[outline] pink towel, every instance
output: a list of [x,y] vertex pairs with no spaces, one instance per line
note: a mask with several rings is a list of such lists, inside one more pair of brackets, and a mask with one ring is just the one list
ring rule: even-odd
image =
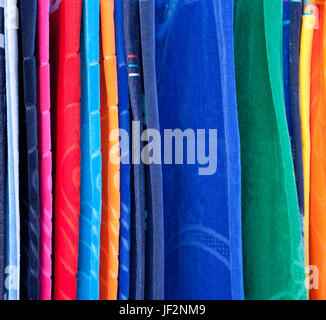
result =
[[39,117],[39,143],[40,147],[39,151],[40,163],[40,283],[39,291],[41,300],[51,300],[51,276],[52,268],[51,264],[52,240],[52,167],[50,109],[50,76],[49,53],[49,13],[50,1],[38,0],[39,50]]

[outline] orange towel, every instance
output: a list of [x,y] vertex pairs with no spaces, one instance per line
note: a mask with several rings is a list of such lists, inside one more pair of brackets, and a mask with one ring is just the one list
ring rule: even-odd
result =
[[[311,139],[311,157],[310,214],[310,238],[309,242],[310,252],[310,266],[318,268],[318,274],[316,279],[311,279],[310,284],[313,285],[318,283],[318,288],[312,287],[310,291],[310,298],[313,300],[322,300],[326,299],[326,93],[325,71],[326,53],[326,42],[324,39],[324,31],[326,27],[324,19],[326,5],[318,5],[319,28],[314,30],[313,46],[311,68],[311,106],[310,117]],[[310,274],[312,275],[314,270],[312,269]]]
[[102,214],[101,233],[100,256],[100,300],[117,300],[118,278],[118,270],[119,262],[118,258],[119,248],[119,240],[120,196],[119,188],[120,184],[119,137],[118,132],[119,128],[118,117],[118,103],[117,72],[115,48],[114,9],[114,0],[101,0],[101,19],[102,49],[103,59],[101,63],[101,118],[102,158],[103,167],[102,172]]

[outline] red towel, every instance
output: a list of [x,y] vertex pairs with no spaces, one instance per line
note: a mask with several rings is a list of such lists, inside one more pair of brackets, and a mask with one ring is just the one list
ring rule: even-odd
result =
[[82,0],[60,0],[52,3],[51,12],[51,30],[53,43],[52,48],[58,48],[54,54],[54,70],[57,83],[53,85],[56,90],[56,142],[55,151],[56,156],[55,189],[55,238],[54,257],[55,261],[54,276],[54,296],[55,300],[70,299],[76,299],[78,252],[79,219],[80,205],[80,93],[80,57],[79,50]]

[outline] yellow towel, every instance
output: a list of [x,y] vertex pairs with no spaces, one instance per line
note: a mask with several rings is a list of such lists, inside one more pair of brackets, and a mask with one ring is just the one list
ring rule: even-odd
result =
[[311,5],[305,5],[302,23],[301,43],[300,54],[300,91],[301,113],[302,136],[303,150],[304,183],[305,203],[305,252],[306,266],[309,266],[309,202],[310,180],[310,155],[311,151],[310,132],[310,82],[311,62],[313,35],[316,18],[314,12],[311,11]]

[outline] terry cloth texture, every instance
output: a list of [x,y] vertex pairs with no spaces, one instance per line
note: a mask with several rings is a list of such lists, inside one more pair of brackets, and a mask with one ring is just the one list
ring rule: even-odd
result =
[[326,101],[326,80],[324,71],[326,63],[326,47],[325,34],[326,28],[325,13],[326,7],[324,3],[317,4],[318,16],[318,29],[314,29],[311,66],[311,83],[310,118],[311,140],[311,149],[310,214],[310,241],[309,245],[310,255],[310,259],[309,263],[311,267],[309,275],[315,275],[318,271],[318,280],[312,277],[310,283],[311,287],[310,292],[310,299],[315,300],[326,300],[326,210],[325,206],[326,198],[326,134],[325,127],[326,111],[325,107]]
[[39,296],[39,186],[38,163],[37,122],[36,97],[36,70],[35,47],[37,8],[37,0],[19,0],[20,20],[20,44],[21,48],[20,57],[20,68],[21,74],[20,81],[21,85],[20,90],[19,123],[20,124],[19,139],[19,144],[20,196],[21,250],[21,270],[20,293],[20,299],[25,300],[38,300]]
[[6,87],[5,76],[5,50],[4,35],[5,31],[4,10],[4,1],[0,1],[0,300],[4,300],[4,281],[5,259],[5,233],[6,211],[6,184],[7,176],[6,178],[7,156],[7,149],[6,118],[6,92],[5,85]]
[[132,114],[132,121],[137,122],[132,129],[132,135],[133,149],[132,156],[133,159],[131,185],[131,243],[130,266],[130,299],[135,300],[143,300],[145,292],[145,197],[145,174],[144,165],[140,158],[140,154],[143,144],[140,140],[143,130],[143,95],[142,88],[141,59],[139,15],[139,5],[138,1],[130,0],[123,1],[125,46],[128,69],[128,79],[129,91]]
[[102,213],[101,236],[100,263],[100,300],[117,300],[118,288],[119,256],[120,206],[120,157],[119,140],[118,91],[115,39],[114,10],[114,0],[101,0],[100,4],[101,8],[101,22],[103,65],[105,86],[101,85],[106,95],[106,103],[101,105],[102,129],[103,133],[102,137],[103,163],[103,185],[102,194],[103,200]]
[[[290,143],[285,114],[282,61],[282,31],[283,27],[282,8],[283,1],[237,0],[235,4],[235,58],[239,122],[241,142],[242,184],[242,218],[244,265],[244,283],[246,299],[306,299],[304,256],[301,236],[299,212]],[[269,178],[273,171],[273,179]]]
[[53,203],[52,198],[52,164],[51,141],[51,125],[50,102],[50,75],[49,52],[49,17],[50,1],[38,0],[38,66],[39,70],[38,89],[38,115],[39,133],[38,138],[39,144],[40,188],[40,257],[39,280],[39,296],[40,300],[51,300],[52,281],[51,277],[52,273],[52,207]]
[[295,172],[297,190],[300,214],[302,238],[304,242],[304,188],[303,167],[302,144],[301,121],[299,81],[300,42],[302,17],[302,0],[291,0],[290,7],[290,52],[289,56],[290,64],[290,93],[291,115],[292,139],[291,141],[292,145],[292,153]]
[[[206,129],[206,132],[196,132],[199,147],[204,153],[204,142],[210,135],[211,145],[219,145],[215,154],[211,154],[210,171],[200,159],[194,159],[193,164],[163,165],[164,224],[165,252],[165,299],[243,299],[241,228],[240,151],[236,104],[233,50],[233,1],[186,1],[172,2],[165,0],[158,0],[156,4],[156,60],[158,87],[158,99],[161,133],[165,129]],[[184,157],[184,163],[193,161]]]
[[300,99],[301,119],[302,141],[303,164],[304,180],[304,202],[305,208],[304,212],[305,230],[305,255],[306,267],[309,267],[309,215],[310,183],[310,167],[311,153],[310,130],[310,87],[311,65],[312,46],[314,29],[316,20],[316,6],[312,5],[306,1],[305,2],[304,11],[302,19],[301,44],[300,45],[300,70],[299,74],[300,88]]
[[101,139],[100,116],[100,95],[99,62],[99,34],[100,0],[83,0],[83,9],[81,37],[81,86],[82,90],[81,101],[81,187],[80,196],[81,208],[79,224],[80,228],[79,235],[79,249],[77,283],[77,299],[82,300],[99,300],[99,276],[100,254],[100,236],[101,214]]
[[53,33],[57,34],[57,43],[59,47],[55,69],[58,73],[56,108],[57,115],[56,142],[55,208],[55,235],[54,290],[54,296],[56,300],[76,299],[77,285],[78,248],[79,230],[80,195],[80,97],[81,93],[80,66],[80,57],[79,50],[82,0],[63,0],[52,4]]
[[118,287],[118,300],[125,300],[129,299],[130,265],[130,203],[131,199],[130,180],[131,171],[130,160],[130,143],[129,139],[130,135],[130,106],[129,99],[128,78],[126,61],[124,37],[123,14],[123,2],[119,0],[115,0],[114,4],[115,22],[116,55],[117,61],[118,93],[119,106],[118,110],[119,114],[119,128],[129,135],[120,141],[120,197],[120,228],[119,251],[119,264]]
[[[149,185],[146,185],[146,206],[147,210],[146,231],[146,262],[145,299],[152,300],[164,300],[164,232],[163,209],[163,195],[162,172],[161,164],[150,163],[148,167],[149,175]],[[144,86],[146,123],[147,129],[151,129],[160,130],[157,94],[155,57],[155,1],[151,0],[141,0],[139,4],[141,33],[142,59]],[[152,156],[148,154],[149,158]]]
[[6,94],[7,116],[7,152],[8,156],[7,169],[7,197],[6,220],[6,248],[5,277],[12,281],[5,283],[5,298],[8,300],[19,300],[20,274],[20,221],[19,198],[19,159],[18,138],[19,134],[18,117],[19,100],[18,81],[18,43],[19,13],[16,0],[5,0],[5,47],[6,69]]
[[283,71],[284,89],[285,105],[287,121],[288,129],[290,137],[291,139],[292,135],[291,107],[290,100],[290,80],[289,65],[290,61],[289,59],[290,49],[289,45],[290,41],[290,0],[283,0]]

